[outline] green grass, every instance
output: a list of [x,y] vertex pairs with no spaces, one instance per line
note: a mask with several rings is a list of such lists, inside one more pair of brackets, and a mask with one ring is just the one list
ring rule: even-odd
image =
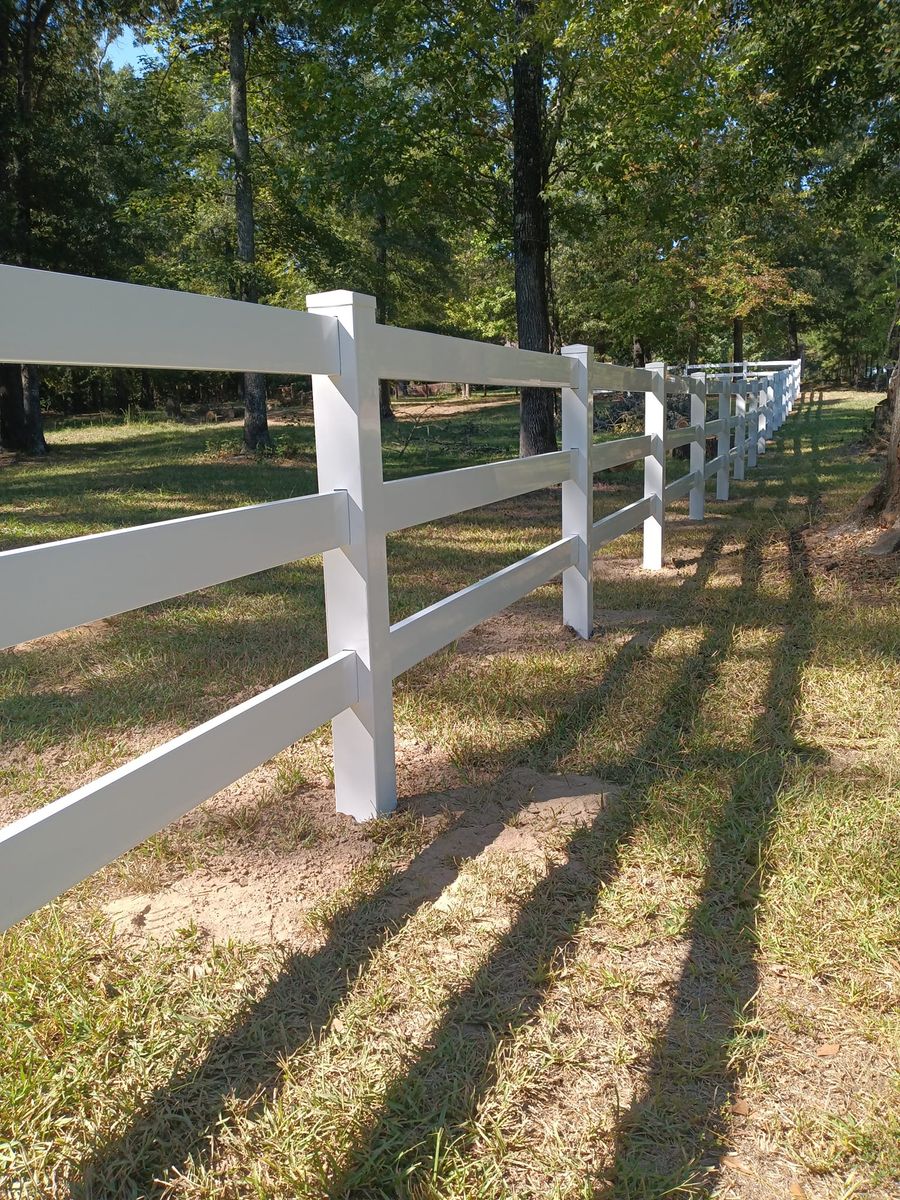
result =
[[[892,1196],[900,1173],[896,1083],[900,729],[900,609],[896,585],[818,569],[803,527],[847,512],[878,469],[860,445],[873,397],[848,393],[791,418],[753,476],[696,526],[674,507],[666,570],[656,577],[636,570],[637,534],[614,543],[598,557],[598,636],[586,644],[559,630],[559,585],[547,586],[514,610],[522,618],[470,637],[406,674],[395,689],[402,812],[367,829],[353,871],[317,897],[293,946],[209,941],[191,924],[157,942],[115,938],[100,904],[121,891],[148,892],[198,868],[231,870],[233,848],[264,846],[285,865],[326,858],[349,832],[310,803],[329,784],[328,738],[322,731],[11,931],[0,941],[0,1196],[181,1197],[639,1198],[785,1195],[795,1179],[809,1197]],[[304,561],[0,656],[0,799],[15,812],[37,805],[320,658],[324,650],[320,569]],[[313,491],[314,463],[308,426],[289,430],[290,454],[253,463],[232,458],[233,428],[147,424],[60,429],[51,461],[3,468],[5,546]],[[550,491],[394,536],[390,540],[394,620],[558,537],[559,493]],[[513,403],[447,419],[400,420],[385,434],[386,477],[514,454]],[[607,782],[607,803],[580,825],[540,825],[530,851],[482,851],[501,831],[532,837],[523,770],[594,775]],[[598,477],[597,517],[639,495],[638,470]],[[449,787],[445,804],[416,798]]]

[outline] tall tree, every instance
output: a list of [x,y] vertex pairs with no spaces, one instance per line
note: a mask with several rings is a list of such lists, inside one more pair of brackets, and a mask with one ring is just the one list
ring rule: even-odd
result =
[[[116,277],[120,272],[125,238],[116,218],[130,157],[121,146],[124,138],[107,101],[106,85],[111,73],[101,63],[103,36],[118,19],[119,5],[113,0],[9,0],[0,6],[0,134],[4,143],[0,161],[0,260],[30,267]],[[5,445],[36,455],[46,452],[41,413],[41,372],[26,364],[17,373],[4,368],[0,400],[0,435]]]
[[733,333],[732,362],[736,365],[743,365],[744,361],[744,319],[742,315],[738,315],[733,318]]
[[[231,15],[228,30],[228,66],[231,128],[234,169],[236,235],[240,299],[257,304],[259,297],[255,273],[256,262],[254,207],[247,100],[247,61],[245,41],[247,25],[239,9]],[[242,378],[245,415],[243,439],[245,450],[254,451],[271,447],[267,416],[267,394],[265,376],[260,373],[246,372]]]
[[[8,102],[10,92],[14,90],[15,100],[10,120],[3,121],[9,133],[8,155],[3,155],[3,186],[8,198],[5,206],[12,233],[12,260],[25,267],[33,264],[32,235],[35,198],[33,130],[41,55],[46,48],[46,33],[59,5],[57,0],[27,0],[23,3],[5,3],[0,18],[0,70],[3,76],[3,98]],[[40,377],[38,368],[27,363],[17,367],[5,366],[0,391],[0,442],[9,448],[40,456],[47,452],[40,406]]]
[[[535,25],[535,0],[514,0],[516,29],[518,37],[517,54],[512,69],[513,101],[513,157],[512,176],[513,236],[518,344],[525,349],[546,352],[550,350],[550,321],[548,287],[549,217],[545,192],[547,181],[547,150],[545,132],[544,82],[544,52]],[[556,450],[554,394],[550,389],[523,388],[521,393],[520,454],[524,456]]]

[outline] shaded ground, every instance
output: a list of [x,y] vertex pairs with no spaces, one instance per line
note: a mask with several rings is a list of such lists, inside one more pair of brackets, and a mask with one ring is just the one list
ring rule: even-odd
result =
[[[871,399],[842,395],[793,416],[755,474],[700,527],[674,511],[667,569],[653,577],[638,570],[636,535],[598,558],[598,636],[585,644],[559,627],[559,587],[548,587],[408,674],[396,689],[401,813],[360,829],[329,811],[326,735],[308,739],[3,939],[0,979],[7,1061],[0,1060],[0,1195],[106,1197],[618,1197],[895,1197],[900,1169],[896,1087],[900,720],[900,618],[895,573],[858,574],[854,548],[820,549],[820,536],[866,488],[875,468],[858,446]],[[2,659],[5,800],[12,809],[45,798],[321,655],[315,565],[301,564],[16,651]],[[190,458],[190,443],[152,431],[130,451],[120,432],[105,456],[57,462],[80,483],[14,469],[12,539],[118,512],[111,488],[118,454],[134,453],[119,520],[195,502],[217,507],[239,488],[271,489],[286,472],[268,464],[216,467],[216,447]],[[556,537],[559,495],[551,492],[391,539],[395,618]],[[386,452],[389,471],[435,465],[435,443],[406,441],[401,418]],[[598,478],[597,516],[638,490],[637,472]],[[503,449],[515,426],[499,408],[471,446]]]

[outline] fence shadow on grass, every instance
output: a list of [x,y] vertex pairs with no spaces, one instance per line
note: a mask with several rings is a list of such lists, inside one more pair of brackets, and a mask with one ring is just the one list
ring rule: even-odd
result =
[[[312,954],[293,954],[263,996],[239,1016],[234,1026],[214,1039],[196,1067],[177,1073],[152,1096],[123,1133],[91,1154],[70,1186],[72,1197],[95,1200],[113,1195],[124,1200],[157,1194],[164,1189],[156,1182],[172,1168],[182,1167],[187,1160],[207,1161],[211,1138],[231,1099],[250,1100],[262,1108],[278,1090],[282,1073],[277,1065],[327,1028],[333,1013],[370,959],[422,902],[435,899],[458,876],[457,864],[447,861],[444,845],[453,835],[452,827],[415,857],[409,866],[335,918],[324,946]],[[557,754],[563,741],[572,745],[585,725],[597,714],[613,691],[622,686],[634,665],[648,652],[650,641],[645,633],[637,633],[619,648],[603,676],[542,739]],[[705,584],[718,559],[721,537],[712,534],[692,576],[685,581],[684,607]],[[626,834],[631,819],[608,812],[613,843]],[[417,886],[414,901],[404,901],[404,884],[411,877],[429,880],[426,894]],[[500,829],[490,824],[481,829],[483,845],[489,845]],[[672,623],[677,623],[679,612],[672,612]],[[518,765],[520,757],[505,765]]]
[[[721,1162],[722,1110],[738,1084],[740,1068],[733,1052],[744,1014],[757,991],[755,916],[765,879],[766,852],[777,815],[777,797],[792,759],[808,752],[793,741],[792,730],[802,670],[810,652],[812,635],[812,596],[802,540],[795,532],[788,537],[791,595],[782,607],[786,632],[773,649],[768,687],[747,748],[717,753],[716,761],[732,770],[731,793],[714,824],[702,894],[689,925],[690,954],[674,994],[673,1015],[647,1066],[645,1091],[620,1119],[611,1160],[598,1145],[596,1171],[584,1183],[597,1197],[614,1195],[626,1200],[671,1194],[713,1174]],[[544,1007],[553,964],[619,871],[623,850],[640,825],[654,789],[665,775],[690,766],[689,738],[704,693],[715,681],[745,614],[751,615],[760,590],[763,539],[755,532],[744,548],[741,583],[712,616],[707,631],[657,706],[661,714],[628,764],[632,785],[590,828],[569,838],[567,861],[540,882],[487,962],[454,999],[425,1050],[387,1092],[378,1116],[338,1170],[332,1195],[413,1195],[416,1179],[437,1170],[444,1148],[450,1147],[457,1172],[469,1156],[481,1104],[498,1080],[498,1049]],[[817,506],[817,446],[812,439],[809,508]]]
[[[669,1022],[652,1049],[642,1091],[619,1119],[610,1185],[596,1192],[623,1200],[673,1194],[692,1187],[711,1193],[722,1174],[730,1104],[736,1100],[744,1067],[751,1061],[760,1032],[752,1007],[760,982],[757,963],[759,910],[769,871],[769,848],[778,818],[779,801],[797,762],[818,753],[796,742],[793,733],[799,704],[802,673],[813,646],[814,599],[806,551],[798,529],[788,534],[790,586],[784,635],[774,649],[767,690],[712,833],[706,875],[686,934],[690,948],[672,998]],[[818,514],[820,506],[819,402],[792,430],[793,455],[798,467],[807,464],[804,480],[809,514]],[[802,454],[803,432],[810,437],[809,456]]]
[[[632,780],[588,829],[570,837],[567,862],[551,871],[528,898],[488,961],[454,998],[427,1048],[392,1086],[381,1109],[337,1173],[331,1194],[404,1194],[412,1159],[431,1163],[439,1145],[464,1142],[468,1120],[494,1083],[496,1048],[537,1011],[547,993],[546,967],[595,908],[599,890],[616,878],[624,848],[644,817],[652,790],[664,771],[685,764],[685,746],[701,696],[715,681],[746,610],[759,591],[761,540],[754,534],[745,550],[740,586],[716,591],[724,600],[708,605],[701,643],[686,658],[658,708],[660,715],[626,766]],[[774,604],[788,630],[776,649],[766,702],[753,730],[751,754],[732,755],[733,789],[714,827],[704,892],[690,924],[691,953],[676,991],[672,1020],[650,1057],[645,1090],[620,1121],[613,1161],[599,1162],[591,1185],[597,1195],[648,1196],[660,1177],[683,1183],[720,1163],[721,1112],[739,1077],[728,1055],[743,1013],[756,990],[754,912],[763,881],[759,866],[771,836],[783,772],[802,751],[789,736],[802,666],[811,641],[812,602],[801,542],[791,536],[792,595],[787,605]],[[311,955],[294,954],[264,995],[208,1046],[199,1065],[178,1073],[156,1092],[121,1135],[92,1153],[71,1193],[85,1198],[151,1196],[164,1190],[158,1179],[192,1161],[209,1166],[213,1133],[233,1099],[249,1101],[261,1111],[277,1093],[283,1076],[278,1065],[323,1031],[372,956],[425,899],[434,899],[458,874],[441,849],[452,829],[423,850],[408,867],[334,920],[326,945]],[[514,756],[561,757],[598,715],[649,647],[646,634],[636,634],[614,656],[601,681],[574,702],[536,742],[519,746]],[[723,534],[710,535],[694,576],[660,628],[697,623],[689,611],[720,557]],[[725,981],[730,991],[707,1037],[699,1038],[700,1007]],[[429,880],[428,894],[403,904],[404,880],[414,873]],[[817,455],[808,456],[811,504],[816,490]],[[484,828],[484,845],[498,832],[494,826]],[[661,1161],[658,1154],[661,1140],[672,1143]],[[673,1106],[679,1122],[669,1127]]]
[[678,1193],[692,1186],[713,1189],[722,1166],[729,1101],[735,1101],[744,1065],[752,1058],[754,1040],[759,1034],[751,1008],[759,986],[757,920],[768,873],[768,849],[778,818],[779,800],[794,761],[813,752],[794,742],[791,735],[803,669],[811,647],[812,601],[806,561],[800,537],[790,536],[792,586],[789,628],[774,650],[768,689],[747,745],[734,771],[730,791],[712,832],[706,875],[686,933],[690,948],[672,999],[669,1023],[652,1050],[642,1092],[619,1119],[611,1189],[597,1191],[627,1200]]
[[512,1038],[544,1005],[553,976],[552,965],[596,906],[599,893],[618,876],[624,850],[644,819],[654,785],[684,759],[684,742],[693,725],[703,692],[714,682],[732,642],[739,607],[755,591],[759,569],[759,552],[751,545],[746,553],[744,577],[694,650],[689,653],[658,704],[660,715],[626,765],[632,781],[588,829],[576,831],[568,840],[566,862],[548,872],[517,913],[513,925],[469,984],[455,996],[438,1028],[429,1035],[430,1046],[390,1088],[377,1118],[349,1155],[334,1186],[333,1195],[412,1195],[416,1165],[429,1174],[444,1147],[452,1147],[456,1163],[465,1159],[480,1104],[496,1082],[497,1048]]

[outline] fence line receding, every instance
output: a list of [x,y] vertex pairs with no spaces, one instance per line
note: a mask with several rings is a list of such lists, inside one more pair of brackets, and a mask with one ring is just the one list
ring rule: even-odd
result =
[[[728,500],[730,479],[742,480],[791,411],[800,388],[800,361],[700,365],[677,377],[660,361],[639,370],[595,360],[588,346],[574,345],[552,355],[376,324],[373,298],[343,290],[309,297],[307,313],[0,265],[0,362],[312,374],[319,494],[0,552],[0,648],[16,644],[316,554],[323,555],[328,656],[324,661],[0,830],[0,927],[5,929],[326,722],[332,721],[336,806],[360,821],[390,812],[397,802],[391,684],[397,676],[535,589],[562,575],[562,621],[586,639],[593,633],[593,556],[601,547],[642,525],[644,568],[657,571],[663,564],[667,505],[687,495],[690,518],[703,519],[707,481],[715,476],[717,499]],[[384,482],[378,394],[381,378],[561,388],[562,449],[558,452]],[[386,536],[392,532],[561,483],[561,539],[393,625],[389,617]],[[595,443],[594,394],[621,390],[644,392],[644,434]],[[641,460],[645,466],[643,497],[594,522],[594,474]],[[689,425],[667,429],[667,396],[690,396]],[[677,446],[690,447],[689,470],[666,484],[666,455]],[[708,438],[715,438],[715,456],[707,460]]]

